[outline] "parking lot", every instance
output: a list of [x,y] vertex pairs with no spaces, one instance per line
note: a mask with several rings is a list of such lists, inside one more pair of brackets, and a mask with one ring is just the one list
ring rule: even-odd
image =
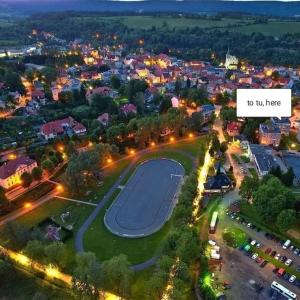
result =
[[[223,291],[228,299],[271,299],[270,288],[272,281],[276,281],[298,295],[300,291],[299,281],[295,280],[293,284],[288,281],[289,277],[285,279],[276,275],[273,271],[275,267],[270,262],[261,268],[261,264],[266,259],[251,259],[256,249],[255,245],[250,247],[253,253],[250,256],[245,250],[233,249],[224,244],[222,236],[223,229],[229,226],[234,226],[243,230],[251,238],[250,242],[254,240],[260,244],[258,249],[262,251],[268,260],[268,255],[275,251],[280,254],[281,259],[284,255],[288,259],[293,259],[292,266],[295,272],[300,263],[300,257],[296,255],[290,250],[284,250],[279,240],[272,239],[263,232],[258,229],[254,229],[247,227],[248,223],[242,223],[241,220],[237,220],[229,215],[222,213],[220,217],[216,234],[209,235],[211,239],[217,241],[218,245],[221,246],[222,265],[214,272],[215,280],[221,283],[226,282],[230,283],[230,289]],[[286,299],[278,295],[272,299]],[[268,249],[269,254],[265,254],[266,249]],[[260,287],[262,288],[260,292]]]

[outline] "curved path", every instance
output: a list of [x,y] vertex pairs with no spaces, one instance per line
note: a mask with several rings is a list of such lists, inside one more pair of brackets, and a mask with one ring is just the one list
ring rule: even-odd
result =
[[[121,174],[118,179],[99,202],[95,209],[80,227],[76,234],[75,241],[75,250],[78,252],[84,252],[83,238],[85,233],[97,216],[101,210],[108,202],[115,191],[122,182],[126,177],[129,172],[133,169],[137,162],[144,154],[151,153],[158,150],[171,150],[164,147],[168,144],[164,144],[160,146],[159,145],[154,148],[148,148],[140,151],[136,153],[136,154],[132,159],[130,163]],[[135,271],[140,271],[145,269],[155,264],[155,263],[158,258],[156,255],[148,260],[140,264],[132,265],[132,269]],[[193,166],[196,167],[197,165],[197,158],[189,152],[183,150],[177,149],[172,149],[173,153],[174,152],[180,153],[190,158],[193,162]],[[129,157],[125,157],[115,162],[123,161]],[[183,139],[181,141],[190,140],[188,139]]]

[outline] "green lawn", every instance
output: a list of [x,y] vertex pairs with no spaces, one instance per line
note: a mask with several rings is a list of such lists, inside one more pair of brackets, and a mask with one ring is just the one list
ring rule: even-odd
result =
[[[223,233],[223,238],[226,244],[227,244],[231,247],[237,248],[243,245],[247,242],[247,234],[242,230],[234,226],[230,226],[232,227],[228,227],[224,228]],[[227,238],[224,239],[225,235]]]
[[246,34],[251,34],[254,32],[259,32],[265,35],[276,36],[280,36],[288,33],[292,34],[296,33],[300,33],[300,24],[299,22],[291,21],[292,22],[284,21],[269,21],[269,23],[265,24],[253,24],[245,26],[241,26],[228,29],[227,30],[240,32]]
[[[93,21],[97,23],[101,24],[101,22],[110,22],[114,21],[116,22],[120,22],[126,26],[133,29],[149,29],[154,26],[158,28],[164,27],[169,28],[182,28],[193,27],[197,26],[201,28],[223,27],[231,25],[240,24],[245,24],[246,22],[242,20],[235,19],[225,18],[221,20],[211,20],[181,17],[169,16],[111,16],[107,17],[89,16],[84,17],[73,17],[72,19],[79,22],[88,21]],[[250,23],[251,21],[246,20]]]
[[[103,209],[85,234],[84,239],[85,250],[94,252],[100,261],[106,260],[116,255],[123,253],[127,255],[130,262],[136,264],[144,261],[152,257],[154,254],[159,252],[161,244],[170,229],[171,224],[171,220],[159,231],[148,237],[135,239],[129,239],[116,236],[107,230],[103,221],[105,210]],[[200,144],[204,144],[206,139],[194,140],[185,142],[167,145],[164,149],[143,155],[138,161],[137,164],[138,164],[147,159],[159,158],[164,157],[174,159],[183,165],[187,173],[190,173],[193,168],[193,160],[182,153],[171,150],[173,149],[171,148],[189,151],[196,154],[197,150],[201,150]],[[133,168],[127,177],[123,180],[122,184],[125,184],[134,170]],[[116,196],[116,193],[106,206],[108,208]]]
[[119,237],[107,230],[104,224],[104,217],[106,210],[110,205],[118,194],[119,190],[112,196],[112,197],[107,205],[99,214],[85,234],[84,239],[85,250],[88,251],[94,252],[99,260],[102,261],[109,259],[114,256],[121,254],[126,254],[130,262],[133,264],[141,263],[149,259],[158,252],[162,241],[169,231],[170,225],[170,221],[166,223],[164,227],[159,231],[145,238],[131,239]]

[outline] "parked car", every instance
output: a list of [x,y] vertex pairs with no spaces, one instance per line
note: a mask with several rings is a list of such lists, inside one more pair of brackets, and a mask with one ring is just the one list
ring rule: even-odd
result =
[[273,273],[277,273],[279,269],[280,268],[276,267],[272,270]]
[[287,266],[291,266],[293,262],[291,259],[287,259],[285,262],[286,267]]
[[263,259],[262,257],[257,257],[255,261],[259,264],[262,263]]
[[279,260],[282,262],[285,262],[287,259],[287,257],[285,256],[281,256]]
[[250,244],[253,246],[255,246],[257,242],[256,240],[252,240]]
[[288,273],[286,273],[282,276],[284,280],[289,280],[290,276]]
[[291,241],[290,240],[286,240],[282,246],[283,249],[286,249],[291,245]]
[[268,263],[267,259],[266,261],[265,259],[260,265],[261,268],[264,268]]
[[292,283],[295,281],[296,277],[297,276],[293,275],[289,278],[289,282]]
[[275,259],[278,260],[279,260],[279,259],[281,255],[278,253],[275,255]]
[[300,267],[299,265],[296,269],[297,272],[300,272]]
[[285,275],[286,272],[285,269],[281,268],[277,271],[277,276],[281,277]]
[[270,255],[271,257],[275,257],[275,256],[277,252],[275,250],[273,251],[272,251]]
[[300,251],[299,248],[297,248],[294,250],[294,254],[297,255],[298,255]]
[[265,251],[265,254],[269,254],[273,251],[272,250],[271,248],[267,248]]
[[261,248],[261,243],[257,243],[256,246],[257,248]]
[[258,257],[258,254],[256,253],[254,253],[251,258],[254,260]]

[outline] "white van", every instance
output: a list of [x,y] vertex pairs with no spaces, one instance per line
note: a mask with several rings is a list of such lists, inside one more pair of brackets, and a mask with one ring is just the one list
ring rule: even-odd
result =
[[283,244],[282,248],[285,249],[286,249],[291,245],[291,241],[289,240],[288,240]]

